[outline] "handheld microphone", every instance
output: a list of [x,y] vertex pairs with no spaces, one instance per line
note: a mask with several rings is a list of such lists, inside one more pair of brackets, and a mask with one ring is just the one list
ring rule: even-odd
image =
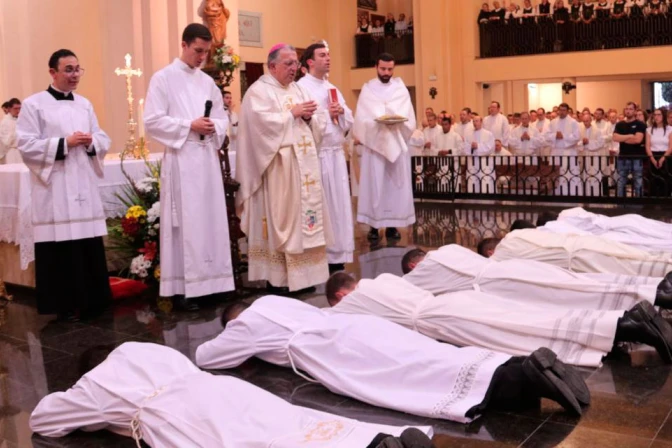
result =
[[[211,100],[207,100],[205,103],[205,106],[204,117],[207,118],[209,117],[211,112],[212,106],[212,102]],[[204,140],[205,135],[201,135],[200,138],[200,140]]]

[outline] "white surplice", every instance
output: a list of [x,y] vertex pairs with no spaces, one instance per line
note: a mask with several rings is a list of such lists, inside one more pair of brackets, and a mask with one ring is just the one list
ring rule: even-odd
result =
[[542,145],[539,151],[541,157],[547,158],[550,154],[551,148],[547,141],[546,142],[545,136],[547,132],[550,125],[550,120],[545,118],[543,120],[539,119],[537,121],[534,125],[537,130],[543,139]]
[[[84,239],[107,235],[107,230],[104,212],[98,186],[99,179],[103,177],[103,160],[110,146],[110,139],[99,126],[92,104],[86,98],[73,93],[74,100],[57,100],[47,90],[28,97],[22,104],[22,110],[17,121],[17,144],[24,162],[31,171],[32,197],[32,217],[35,242],[54,242]],[[65,139],[76,131],[92,134],[92,146],[96,155],[88,155],[84,146],[68,148]],[[60,140],[64,148],[65,160],[55,160]]]
[[[555,193],[559,195],[583,195],[583,184],[580,175],[580,169],[578,159],[578,150],[577,145],[580,139],[579,127],[577,121],[568,116],[563,119],[559,117],[551,121],[545,136],[546,143],[550,145],[551,164],[557,168],[559,177],[555,181]],[[558,140],[556,132],[562,132],[562,138]]]
[[629,309],[641,301],[655,302],[657,286],[663,278],[608,274],[593,275],[577,273],[539,261],[522,259],[510,259],[499,261],[483,257],[472,251],[459,245],[451,244],[429,252],[423,261],[403,278],[410,283],[435,295],[459,291],[474,290],[542,307],[556,307],[595,310],[612,310]]
[[[114,350],[105,361],[85,375],[69,390],[48,395],[38,405],[31,416],[30,425],[33,432],[50,437],[62,437],[75,430],[94,431],[105,429],[121,435],[140,438],[151,447],[294,448],[309,441],[312,447],[365,447],[380,432],[397,436],[406,428],[370,424],[293,405],[249,383],[233,377],[216,375],[201,371],[178,351],[156,344],[128,342]],[[422,431],[431,436],[433,431],[428,427],[419,427]],[[132,425],[138,425],[134,435]]]
[[[544,142],[543,137],[531,123],[527,128],[521,125],[512,130],[509,140],[509,146],[512,152],[516,156],[534,156],[532,157],[516,157],[516,163],[528,165],[538,165],[538,156]],[[522,138],[526,133],[529,139],[522,140]]]
[[[161,168],[160,231],[161,270],[160,296],[183,294],[188,298],[228,291],[235,289],[232,270],[227,213],[218,152],[224,141],[228,126],[228,120],[224,110],[222,96],[213,79],[198,68],[191,68],[178,58],[152,76],[147,94],[144,117],[147,136],[166,147]],[[190,130],[191,122],[204,115],[206,100],[212,101],[211,120],[215,127],[215,133],[201,140],[199,134]]]
[[[467,133],[464,138],[463,153],[467,155],[467,191],[471,193],[495,193],[495,177],[494,158],[484,156],[489,156],[494,152],[495,142],[495,138],[493,134],[484,128]],[[472,148],[472,142],[477,144],[476,149]]]
[[241,217],[241,229],[248,236],[249,281],[266,280],[274,286],[298,290],[325,282],[329,275],[326,248],[333,239],[317,149],[326,126],[325,114],[319,109],[308,122],[299,117],[294,117],[291,110],[294,106],[312,99],[307,90],[293,82],[285,87],[271,75],[264,75],[247,89],[241,108],[238,139],[237,178],[241,185],[236,197],[236,208]]
[[415,286],[401,278],[386,274],[374,279],[362,279],[356,289],[341,300],[332,310],[338,313],[378,316],[435,339],[462,346],[474,346],[518,356],[527,356],[540,347],[547,347],[555,351],[559,358],[566,363],[584,366],[599,366],[602,359],[613,347],[618,319],[622,317],[625,310],[605,311],[546,307],[541,304],[533,305],[532,300],[504,298],[475,290],[455,292],[436,296]]
[[[601,196],[602,184],[602,166],[604,163],[604,149],[605,141],[604,132],[594,124],[587,128],[583,122],[579,126],[581,142],[583,166],[584,166],[582,175],[584,182],[584,187],[588,196]],[[583,143],[583,138],[587,139],[587,143]]]
[[[353,134],[362,144],[362,162],[357,217],[357,221],[376,228],[389,227],[405,227],[415,222],[415,213],[411,182],[410,156],[408,142],[416,126],[415,114],[408,90],[400,78],[393,78],[387,83],[383,83],[377,78],[365,83],[358,98]],[[375,122],[376,117],[394,114],[408,118],[407,122],[390,125]]]
[[342,315],[291,299],[275,296],[267,296],[259,299],[228,324],[224,332],[215,339],[198,347],[195,360],[201,368],[212,369],[233,368],[252,356],[256,356],[270,363],[302,370],[332,391],[374,405],[417,415],[466,423],[472,420],[464,414],[482,402],[497,367],[508,360],[510,356],[472,347],[458,348],[438,342],[378,317],[358,315]]
[[443,133],[442,127],[438,124],[433,127],[428,127],[422,130],[425,142],[426,143],[430,143],[430,151],[435,151],[438,149],[435,145],[436,141],[435,140],[436,136]]
[[499,139],[504,147],[508,147],[509,143],[509,138],[511,129],[509,125],[507,117],[500,113],[499,113],[494,116],[490,115],[483,118],[483,122],[482,127],[492,133],[495,139]]
[[11,164],[22,163],[22,159],[19,151],[17,147],[16,124],[17,119],[10,114],[6,114],[0,122],[0,164]]
[[575,272],[620,274],[636,276],[663,277],[672,270],[672,254],[664,252],[658,253],[653,253],[597,236],[587,235],[560,234],[537,229],[523,229],[508,233],[497,246],[492,258],[499,261],[518,258],[540,261],[558,266]]
[[[318,151],[324,192],[333,234],[333,242],[327,246],[327,256],[328,262],[333,264],[352,263],[354,248],[354,223],[352,213],[352,203],[350,194],[348,169],[344,153],[345,135],[351,128],[354,122],[353,114],[347,105],[340,91],[330,81],[317,79],[309,73],[296,83],[307,90],[310,95],[317,103],[325,116],[326,126],[321,142],[318,146]],[[345,112],[339,116],[336,125],[328,113],[330,89],[336,89],[339,103]]]
[[474,130],[472,121],[471,120],[466,123],[459,122],[451,127],[451,130],[453,130],[464,139],[464,137],[468,134],[466,133],[473,132],[473,129]]

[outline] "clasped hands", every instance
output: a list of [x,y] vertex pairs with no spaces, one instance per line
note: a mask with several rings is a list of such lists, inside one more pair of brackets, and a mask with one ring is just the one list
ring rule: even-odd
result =
[[298,118],[300,117],[306,120],[310,120],[317,109],[317,102],[310,100],[312,101],[307,101],[303,103],[300,103],[292,107],[291,112],[294,118]]
[[85,146],[87,149],[92,143],[92,135],[89,133],[85,133],[78,131],[72,134],[66,138],[67,148],[73,148],[79,146]]

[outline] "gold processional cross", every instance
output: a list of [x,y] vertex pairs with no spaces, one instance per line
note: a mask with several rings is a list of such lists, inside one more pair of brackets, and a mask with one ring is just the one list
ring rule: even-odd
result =
[[122,154],[122,159],[129,155],[138,159],[136,152],[136,145],[135,132],[137,124],[133,117],[133,102],[134,100],[132,92],[132,77],[135,76],[140,77],[142,74],[142,70],[132,68],[131,63],[132,58],[130,54],[125,54],[125,61],[126,64],[124,68],[116,68],[114,73],[118,76],[125,76],[126,78],[127,97],[128,107],[128,120],[127,124],[128,128],[128,138],[126,142],[125,148]]

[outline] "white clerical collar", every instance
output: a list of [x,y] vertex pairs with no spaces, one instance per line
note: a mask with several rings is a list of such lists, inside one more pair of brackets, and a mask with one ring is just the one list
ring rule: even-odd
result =
[[197,67],[193,68],[179,58],[175,58],[174,62],[177,66],[185,71],[192,73],[196,72],[196,71],[200,70],[200,67]]
[[51,88],[56,91],[65,95],[67,95],[71,93],[73,91],[64,91],[57,88],[52,84],[51,83]]

